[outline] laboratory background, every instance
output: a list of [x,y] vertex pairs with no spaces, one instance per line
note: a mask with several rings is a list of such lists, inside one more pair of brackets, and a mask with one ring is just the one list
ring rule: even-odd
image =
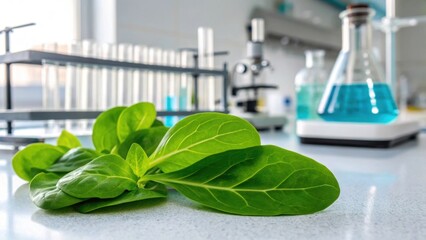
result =
[[[426,1],[419,0],[69,0],[0,0],[0,239],[135,239],[140,237],[154,239],[426,239],[426,80]],[[214,159],[250,156],[252,147],[270,151],[283,151],[274,155],[290,167],[254,171],[247,181],[256,187],[241,190],[232,182],[251,170],[227,173],[239,165],[224,167],[219,162],[211,164]],[[90,167],[108,157],[113,161],[126,161],[104,172],[106,179],[88,196],[90,179],[76,179],[90,176]],[[110,175],[122,171],[138,155],[141,169],[129,166],[136,179],[134,187],[124,187],[126,183],[109,183]],[[180,186],[187,180],[202,182]],[[279,196],[269,195],[270,191],[282,191]],[[189,174],[190,170],[201,166],[205,168]],[[261,188],[276,180],[272,188]],[[220,192],[232,185],[226,194]],[[167,180],[182,174],[177,180]]]

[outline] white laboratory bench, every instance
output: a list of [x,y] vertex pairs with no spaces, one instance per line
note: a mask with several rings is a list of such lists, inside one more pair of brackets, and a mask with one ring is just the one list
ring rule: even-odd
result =
[[188,200],[174,191],[170,191],[168,200],[159,203],[152,201],[135,203],[98,211],[91,214],[81,214],[68,209],[57,211],[46,211],[37,208],[29,198],[28,185],[18,178],[11,169],[10,160],[12,153],[4,152],[0,153],[0,239],[79,239],[209,239],[386,239],[426,239],[426,134],[420,134],[418,140],[406,143],[390,149],[375,149],[305,145],[298,144],[297,138],[281,133],[262,133],[263,144],[273,144],[305,154],[324,164],[334,172],[340,184],[341,194],[338,200],[326,210],[311,215],[266,217],[253,217],[230,215],[210,210]]

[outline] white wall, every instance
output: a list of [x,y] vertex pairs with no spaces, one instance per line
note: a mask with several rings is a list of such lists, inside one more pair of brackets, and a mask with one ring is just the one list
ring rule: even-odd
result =
[[[404,28],[399,31],[396,36],[397,46],[397,64],[399,75],[402,74],[406,76],[411,86],[412,91],[417,93],[426,92],[426,49],[425,45],[426,33],[426,24],[425,24],[414,27]],[[396,13],[398,17],[405,17],[426,15],[426,1],[420,0],[397,0]]]

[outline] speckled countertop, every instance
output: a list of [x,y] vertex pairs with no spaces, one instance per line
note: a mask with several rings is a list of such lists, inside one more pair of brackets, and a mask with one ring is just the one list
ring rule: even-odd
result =
[[0,153],[0,239],[118,239],[382,239],[426,239],[426,134],[421,134],[418,140],[407,143],[391,149],[371,149],[306,145],[300,145],[296,138],[283,134],[262,134],[263,143],[278,145],[310,156],[329,167],[335,174],[339,181],[341,189],[341,197],[333,205],[324,211],[312,215],[268,217],[247,217],[224,214],[207,209],[189,201],[172,190],[168,200],[158,203],[152,201],[132,204],[100,211],[90,214],[79,214],[69,209],[58,212],[50,212],[39,209],[31,202],[28,193],[28,185],[14,175],[10,166],[11,153],[4,152]]

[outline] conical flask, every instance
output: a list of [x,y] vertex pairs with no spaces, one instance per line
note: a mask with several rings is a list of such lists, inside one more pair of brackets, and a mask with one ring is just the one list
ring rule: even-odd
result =
[[320,117],[327,121],[350,122],[383,123],[389,123],[396,119],[398,115],[398,110],[389,87],[384,78],[383,73],[373,55],[371,40],[372,34],[371,19],[375,12],[369,8],[367,4],[355,4],[349,6],[348,9],[340,14],[342,21],[342,48],[334,66],[318,108],[318,113]]

